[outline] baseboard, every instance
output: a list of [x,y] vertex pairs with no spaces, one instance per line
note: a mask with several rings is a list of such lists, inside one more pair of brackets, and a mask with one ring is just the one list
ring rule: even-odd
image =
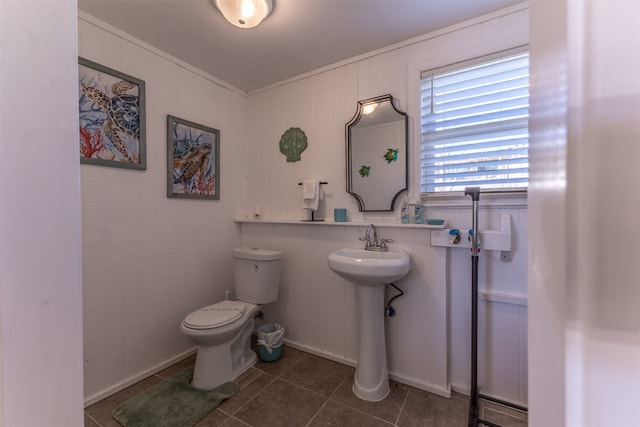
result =
[[451,391],[468,396],[470,396],[470,392],[469,385],[450,384]]
[[[486,396],[490,398],[496,399],[506,403],[506,404],[513,405],[525,408],[529,407],[527,402],[521,402],[493,394],[484,392],[483,390],[479,390],[479,394]],[[468,396],[470,396],[470,390],[469,385],[452,384],[451,387],[452,391]]]
[[[445,397],[450,398],[451,396],[451,390],[450,385],[444,388],[434,384],[424,382],[389,372],[389,378],[393,380],[409,386]],[[330,353],[325,352],[312,347],[285,339],[284,338],[284,343],[291,347],[313,354],[317,356],[350,366],[355,367],[357,366],[357,361],[349,359]]]
[[85,408],[110,396],[136,383],[149,377],[178,362],[191,356],[196,353],[198,347],[195,347],[178,355],[149,369],[146,370],[120,383],[119,383],[89,397],[85,398],[84,405]]
[[330,353],[325,352],[306,345],[291,341],[287,339],[283,339],[284,343],[293,348],[295,348],[317,356],[350,366],[355,368],[357,365],[357,361],[349,359]]
[[400,375],[389,372],[389,378],[393,380],[412,387],[435,394],[443,397],[450,398],[451,396],[451,386],[443,387],[439,386],[435,384],[424,382]]

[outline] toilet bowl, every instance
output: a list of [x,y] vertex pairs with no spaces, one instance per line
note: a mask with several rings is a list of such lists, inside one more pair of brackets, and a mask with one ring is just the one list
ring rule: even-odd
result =
[[235,378],[255,363],[257,355],[251,348],[251,336],[255,329],[255,318],[259,313],[261,305],[277,300],[282,252],[256,248],[237,248],[233,250],[234,264],[234,277],[237,300],[226,300],[200,308],[188,314],[181,324],[181,330],[190,340],[198,346],[192,386],[199,389],[210,390]]
[[192,385],[197,388],[205,390],[212,389],[238,376],[255,363],[257,357],[255,352],[250,349],[250,339],[255,327],[254,317],[258,310],[258,305],[237,301],[222,301],[222,302],[204,307],[189,314],[183,321],[181,325],[182,332],[193,342],[199,346],[197,354]]

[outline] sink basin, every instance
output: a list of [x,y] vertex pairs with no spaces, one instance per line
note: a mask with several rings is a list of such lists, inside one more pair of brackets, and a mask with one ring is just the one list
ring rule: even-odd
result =
[[406,275],[409,271],[410,263],[410,257],[407,252],[399,248],[393,247],[389,247],[387,252],[368,251],[360,248],[347,248],[339,249],[331,253],[328,258],[328,264],[330,269],[343,278],[350,281],[361,284],[368,284],[375,285],[391,283],[400,279]]

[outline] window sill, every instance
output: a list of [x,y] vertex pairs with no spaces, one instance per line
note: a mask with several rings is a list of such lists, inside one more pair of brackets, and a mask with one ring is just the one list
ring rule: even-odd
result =
[[[480,193],[479,208],[526,208],[528,205],[526,190],[521,192],[489,193]],[[456,193],[422,194],[421,196],[424,206],[429,207],[439,207],[468,208],[471,204],[471,199],[462,192],[454,192]]]

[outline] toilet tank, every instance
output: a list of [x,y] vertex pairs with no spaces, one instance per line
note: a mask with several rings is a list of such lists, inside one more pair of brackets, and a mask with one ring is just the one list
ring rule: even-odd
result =
[[234,265],[234,278],[236,297],[240,300],[256,304],[264,304],[276,301],[278,297],[278,291],[280,280],[281,263],[283,256],[283,252],[266,249],[241,247],[233,249]]

